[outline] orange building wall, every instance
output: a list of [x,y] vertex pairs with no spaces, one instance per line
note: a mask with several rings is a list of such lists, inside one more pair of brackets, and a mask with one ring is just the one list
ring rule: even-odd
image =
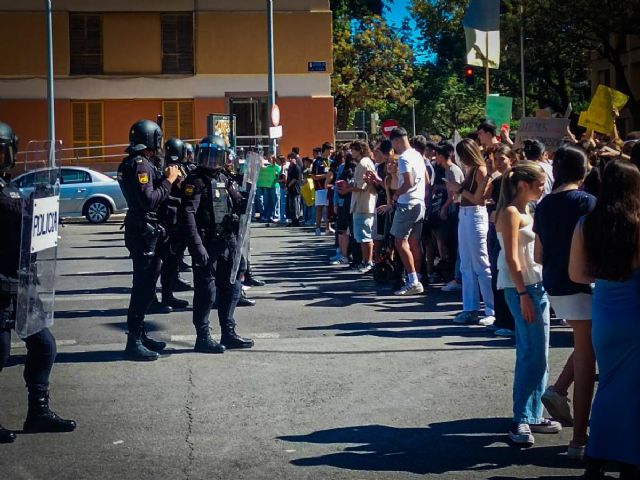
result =
[[128,143],[128,136],[130,126],[137,121],[143,119],[149,119],[155,121],[157,115],[162,112],[162,101],[159,99],[148,100],[108,100],[104,101],[103,114],[104,112],[104,141],[106,145],[123,144]]
[[302,156],[311,156],[313,148],[319,146],[325,141],[334,142],[334,133],[333,129],[334,121],[333,108],[334,110],[333,98],[300,98],[278,98],[277,102],[281,112],[281,123],[283,127],[283,137],[280,141],[280,152],[285,155],[290,152],[293,146],[299,146]]
[[194,100],[194,125],[195,129],[194,131],[197,139],[201,139],[207,134],[206,129],[206,118],[209,113],[228,113],[228,106],[226,98],[199,98]]

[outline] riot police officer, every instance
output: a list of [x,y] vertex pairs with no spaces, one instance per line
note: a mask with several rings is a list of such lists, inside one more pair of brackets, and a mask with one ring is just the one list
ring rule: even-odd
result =
[[[251,339],[243,338],[236,334],[233,315],[242,291],[241,279],[245,268],[241,265],[236,280],[231,283],[231,274],[235,255],[239,247],[237,238],[239,216],[247,213],[247,204],[231,174],[225,170],[228,157],[226,142],[219,136],[211,135],[204,138],[196,148],[197,168],[183,181],[180,220],[191,255],[194,280],[193,321],[197,335],[194,351],[205,353],[222,353],[225,349],[250,348],[255,344]],[[221,329],[220,345],[211,338],[209,327],[209,315],[217,295],[218,316]]]
[[179,139],[173,138],[164,143],[164,165],[175,165],[178,169],[179,175],[168,196],[159,209],[159,218],[167,236],[166,241],[161,244],[159,252],[162,260],[161,272],[160,276],[161,282],[162,299],[161,306],[170,309],[185,309],[188,305],[188,301],[177,299],[174,295],[174,291],[187,291],[192,289],[191,285],[179,276],[179,264],[182,258],[186,245],[184,238],[178,227],[177,217],[181,193],[180,187],[181,183],[187,176],[188,170],[182,163],[185,153],[184,143]]
[[[0,223],[5,231],[0,236],[0,310],[0,372],[5,366],[10,354],[11,340],[11,329],[15,327],[16,311],[16,298],[18,286],[18,272],[20,252],[23,202],[19,190],[7,182],[7,172],[13,167],[18,148],[18,139],[8,124],[0,122]],[[49,378],[56,355],[56,341],[47,327],[24,339],[27,349],[24,373],[24,377],[28,391],[28,412],[23,428],[25,432],[71,432],[77,427],[75,421],[63,419],[49,409]],[[16,437],[14,432],[4,429],[0,424],[0,443],[9,443],[14,441]]]
[[133,283],[127,317],[128,337],[124,355],[129,359],[139,361],[159,359],[158,353],[166,348],[166,343],[152,339],[147,335],[144,325],[145,313],[155,297],[155,288],[161,265],[157,247],[164,241],[164,231],[159,221],[157,211],[160,206],[168,197],[173,184],[178,177],[178,169],[174,166],[168,166],[162,179],[155,180],[155,167],[151,161],[156,152],[162,147],[162,131],[156,123],[148,120],[140,120],[130,128],[128,155],[119,166],[118,173],[121,188],[128,204],[128,209],[125,221],[125,245],[129,251],[133,264]]

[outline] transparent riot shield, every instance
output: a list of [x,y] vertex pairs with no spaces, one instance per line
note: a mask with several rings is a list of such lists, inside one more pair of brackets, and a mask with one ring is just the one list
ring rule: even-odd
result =
[[18,276],[18,286],[16,312],[16,333],[23,339],[35,334],[53,324],[54,314],[55,279],[58,238],[59,214],[59,159],[62,145],[60,141],[56,141],[51,152],[49,141],[33,141],[28,144],[25,154],[25,175],[20,183],[20,188],[23,200],[21,241]]
[[248,259],[251,222],[251,212],[255,197],[257,180],[259,171],[262,165],[262,157],[255,152],[249,152],[246,156],[244,166],[243,183],[240,191],[247,197],[247,211],[239,217],[239,228],[237,240],[237,248],[234,255],[232,271],[231,270],[230,282],[235,284],[242,256],[243,258]]

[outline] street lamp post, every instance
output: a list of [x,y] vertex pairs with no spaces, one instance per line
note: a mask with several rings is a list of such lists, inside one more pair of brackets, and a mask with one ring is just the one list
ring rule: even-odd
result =
[[46,27],[47,29],[47,93],[48,115],[48,128],[49,150],[49,167],[55,166],[55,118],[54,95],[54,81],[53,58],[53,45],[52,22],[52,9],[51,0],[45,0]]
[[[271,118],[271,113],[276,102],[275,99],[275,79],[274,56],[274,46],[273,23],[273,0],[267,0],[267,33],[268,67],[268,106],[269,118]],[[270,153],[275,155],[277,151],[277,139],[269,139]],[[269,124],[271,127],[271,120],[269,120]]]

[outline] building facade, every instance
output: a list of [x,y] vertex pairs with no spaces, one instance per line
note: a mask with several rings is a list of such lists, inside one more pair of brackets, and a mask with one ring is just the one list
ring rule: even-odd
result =
[[[621,48],[621,59],[624,66],[624,72],[630,87],[636,99],[640,99],[640,35],[627,35]],[[614,68],[606,59],[595,56],[591,68],[591,80],[592,94],[594,93],[598,85],[601,84],[615,88],[616,84],[616,72]],[[621,132],[628,132],[640,128],[640,125],[634,125],[630,113],[626,109],[621,112],[621,116],[617,123]]]
[[[270,123],[267,108],[267,50],[266,1],[259,0],[55,0],[53,19],[56,124],[56,135],[66,148],[74,147],[73,155],[77,157],[97,157],[88,162],[98,169],[109,170],[118,160],[97,147],[127,143],[128,127],[140,118],[154,119],[163,113],[165,137],[177,136],[186,139],[198,139],[206,134],[207,113],[231,113],[236,114],[238,145],[266,144]],[[279,147],[286,154],[294,145],[311,154],[312,147],[334,138],[334,106],[331,94],[332,52],[332,18],[328,0],[276,0],[274,25],[276,92],[284,134]],[[45,14],[40,0],[0,0],[0,41],[5,47],[0,69],[0,119],[11,124],[21,139],[22,148],[31,140],[47,139]],[[312,61],[321,68],[311,68]]]

